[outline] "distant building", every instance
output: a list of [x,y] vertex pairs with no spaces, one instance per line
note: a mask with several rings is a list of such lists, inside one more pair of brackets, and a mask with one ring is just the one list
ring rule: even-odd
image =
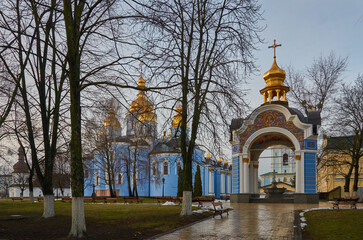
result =
[[[351,157],[347,153],[347,149],[350,149],[354,140],[354,136],[348,136],[344,137],[325,137],[323,143],[324,154],[322,156],[317,166],[317,188],[319,193],[323,193],[320,195],[325,195],[325,198],[330,199],[341,197],[344,197],[345,173],[346,175],[350,166],[346,163],[351,161]],[[359,170],[358,187],[357,196],[363,196],[363,156],[359,162]],[[352,190],[353,186],[354,174],[354,169],[350,179],[350,195],[355,195]]]
[[294,181],[296,170],[296,164],[295,160],[294,151],[288,148],[284,148],[283,146],[277,146],[271,149],[271,168],[270,172],[260,175],[261,179],[261,189],[272,183],[273,179],[273,172],[275,171],[276,178],[276,182],[286,183],[294,187]]
[[[18,152],[18,160],[13,166],[13,171],[11,175],[11,183],[8,190],[9,191],[8,196],[11,197],[29,197],[29,170],[27,165],[25,161],[25,154],[21,147],[19,147]],[[70,181],[69,175],[65,174],[53,174],[53,178],[54,194],[56,196],[71,196]],[[43,196],[40,184],[38,179],[34,178],[33,183],[33,197]]]

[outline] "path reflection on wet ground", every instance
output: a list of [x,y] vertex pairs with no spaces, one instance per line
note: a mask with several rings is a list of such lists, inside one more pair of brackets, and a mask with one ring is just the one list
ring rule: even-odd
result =
[[241,204],[234,204],[224,203],[223,205],[234,209],[229,215],[223,214],[223,219],[218,216],[193,225],[163,236],[157,239],[163,240],[188,239],[253,239],[293,239],[294,210],[298,210],[322,207],[331,207],[331,204],[326,203],[314,204],[278,204],[274,203],[268,204],[255,203]]

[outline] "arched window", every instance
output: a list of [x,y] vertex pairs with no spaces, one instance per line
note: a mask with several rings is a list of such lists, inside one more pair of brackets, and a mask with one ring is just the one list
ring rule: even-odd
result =
[[157,174],[157,163],[154,161],[152,164],[152,176],[156,176]]
[[178,175],[179,171],[180,168],[181,170],[181,161],[177,161],[176,165],[177,163],[175,170],[176,171],[175,175]]
[[118,173],[117,178],[117,184],[123,184],[123,174],[122,173]]
[[98,186],[99,186],[100,182],[99,180],[100,180],[98,172],[97,171],[95,178],[95,185]]
[[284,178],[284,182],[287,182],[287,178],[285,176]]
[[288,165],[288,154],[286,153],[284,154],[283,155],[283,165]]
[[169,175],[169,165],[167,161],[164,161],[163,168],[163,175]]

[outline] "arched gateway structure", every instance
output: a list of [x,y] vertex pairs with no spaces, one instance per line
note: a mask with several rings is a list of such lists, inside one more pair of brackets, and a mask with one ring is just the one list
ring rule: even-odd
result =
[[[230,126],[232,150],[232,187],[231,202],[250,202],[251,196],[258,193],[258,174],[259,158],[262,152],[269,147],[276,145],[282,145],[293,150],[296,164],[295,189],[296,189],[293,202],[298,203],[313,203],[318,202],[318,196],[316,193],[316,164],[317,142],[317,129],[321,122],[320,112],[311,110],[306,117],[299,110],[289,107],[286,94],[289,90],[289,86],[283,85],[286,75],[285,71],[279,68],[276,62],[276,57],[274,53],[274,60],[271,68],[263,76],[267,86],[260,91],[264,98],[264,103],[252,112],[252,114],[245,119],[233,119]],[[274,43],[273,48],[280,46]]]

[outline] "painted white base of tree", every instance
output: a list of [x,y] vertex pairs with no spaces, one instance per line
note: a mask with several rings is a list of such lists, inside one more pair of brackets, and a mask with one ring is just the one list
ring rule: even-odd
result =
[[86,234],[86,227],[84,211],[84,197],[73,197],[72,200],[72,223],[71,230],[69,234],[69,237],[80,238],[85,236]]
[[346,197],[350,197],[350,193],[348,192],[344,192],[344,196]]
[[354,197],[358,196],[357,193],[357,191],[353,191],[352,196]]
[[183,196],[182,207],[181,216],[188,216],[192,215],[192,191],[183,191]]
[[48,218],[53,217],[55,216],[54,205],[54,195],[44,195],[44,205],[43,218]]
[[30,203],[33,204],[34,202],[34,196],[33,191],[30,191],[29,193]]

